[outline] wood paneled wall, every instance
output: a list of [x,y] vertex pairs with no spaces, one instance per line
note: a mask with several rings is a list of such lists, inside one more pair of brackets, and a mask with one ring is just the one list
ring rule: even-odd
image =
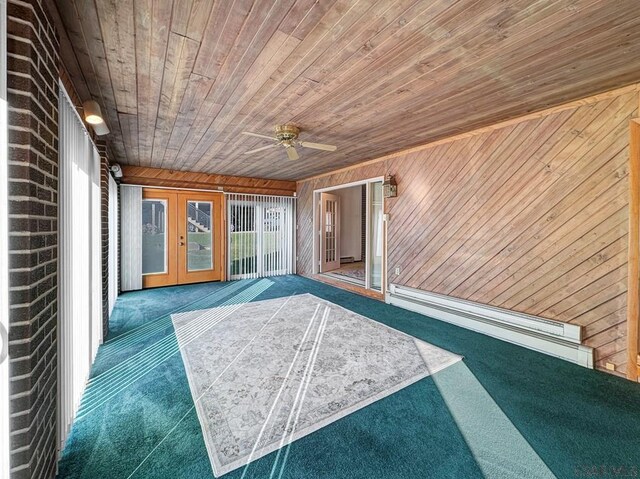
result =
[[[454,139],[321,177],[298,182],[298,273],[310,276],[312,265],[312,190],[389,173],[397,176],[399,196],[384,203],[390,217],[388,227],[388,269],[390,282],[584,326],[586,344],[596,349],[596,368],[605,369],[605,363],[613,363],[619,376],[627,373],[627,335],[626,310],[629,202],[628,198],[629,120],[638,116],[639,99],[637,87],[585,100],[575,104]],[[398,266],[401,274],[391,274]]]

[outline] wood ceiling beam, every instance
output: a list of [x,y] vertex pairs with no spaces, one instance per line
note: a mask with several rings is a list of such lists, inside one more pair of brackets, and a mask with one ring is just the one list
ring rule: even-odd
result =
[[264,179],[245,177],[217,175],[183,171],[175,171],[156,168],[122,165],[123,176],[121,183],[148,186],[211,190],[238,193],[275,195],[284,196],[295,196],[296,188],[296,183],[293,181]]

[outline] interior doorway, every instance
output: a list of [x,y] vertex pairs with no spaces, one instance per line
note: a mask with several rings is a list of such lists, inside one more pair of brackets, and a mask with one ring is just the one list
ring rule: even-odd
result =
[[143,288],[211,281],[224,280],[223,195],[220,193],[213,193],[197,191],[145,188],[143,192],[142,209],[142,262]]
[[384,223],[382,189],[383,178],[377,178],[314,191],[314,259],[314,274],[320,274],[324,277],[343,282],[353,286],[382,293],[385,287],[383,270],[384,262]]
[[[342,239],[341,230],[341,198],[339,194],[324,193],[320,193],[320,215],[321,223],[320,246],[320,272],[325,273],[331,272],[339,269],[341,264],[341,243]],[[349,205],[346,202],[345,206]]]

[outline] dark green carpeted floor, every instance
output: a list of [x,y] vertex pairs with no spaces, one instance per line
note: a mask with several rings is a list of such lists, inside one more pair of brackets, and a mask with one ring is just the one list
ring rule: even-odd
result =
[[[464,361],[398,392],[293,443],[286,454],[272,454],[228,474],[224,478],[421,478],[526,477],[593,478],[640,474],[640,386],[606,374],[590,370],[298,276],[265,279],[271,285],[252,301],[309,292],[465,357]],[[223,304],[256,287],[258,280],[229,283],[212,283],[127,293],[118,298],[107,340],[100,350],[83,403],[60,461],[59,478],[207,478],[213,476],[180,355],[171,341],[173,330],[168,314],[174,311],[201,309]],[[156,346],[161,339],[168,345],[159,351]]]

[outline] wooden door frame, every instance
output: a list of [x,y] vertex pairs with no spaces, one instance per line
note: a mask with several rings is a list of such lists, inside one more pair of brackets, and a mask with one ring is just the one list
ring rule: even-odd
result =
[[[220,275],[214,279],[210,278],[211,274],[211,270],[188,272],[186,255],[182,254],[179,246],[177,255],[178,261],[178,284],[187,284],[199,282],[216,281],[224,281],[226,276],[226,265],[223,263],[225,259],[224,250],[226,250],[225,239],[225,234],[226,228],[224,212],[225,208],[224,195],[218,192],[199,192],[187,190],[177,191],[178,208],[177,215],[178,224],[177,231],[179,236],[184,232],[184,238],[185,246],[188,248],[187,242],[188,238],[186,228],[186,215],[181,207],[184,201],[198,201],[207,202],[211,201],[212,205],[212,233],[213,264]],[[213,221],[215,219],[214,212],[216,208],[221,221]],[[216,244],[216,238],[219,238],[219,248]],[[181,276],[181,273],[185,273],[185,277]]]
[[629,380],[638,381],[639,371],[638,351],[639,345],[640,297],[640,119],[634,119],[630,123],[629,164],[629,226],[628,239],[627,314],[627,376]]
[[[167,238],[168,258],[179,258],[178,251],[178,204],[180,195],[197,196],[202,195],[208,197],[215,196],[220,198],[220,212],[221,218],[219,226],[219,233],[221,245],[216,255],[220,265],[220,281],[226,281],[226,260],[227,256],[226,249],[227,236],[226,231],[226,198],[222,192],[194,189],[162,188],[142,186],[143,199],[167,199]],[[200,282],[199,278],[183,283],[178,283],[178,260],[172,268],[171,261],[167,261],[167,273],[143,275],[143,288],[149,288],[181,284],[188,284],[192,282]],[[168,200],[173,197],[173,201]]]
[[142,188],[142,197],[143,201],[149,199],[166,200],[167,204],[166,219],[166,224],[165,228],[166,232],[167,268],[166,273],[155,273],[143,275],[142,280],[143,284],[143,288],[150,288],[177,284],[178,273],[177,266],[167,259],[171,258],[175,258],[177,254],[177,197],[178,191],[174,190],[155,188]]

